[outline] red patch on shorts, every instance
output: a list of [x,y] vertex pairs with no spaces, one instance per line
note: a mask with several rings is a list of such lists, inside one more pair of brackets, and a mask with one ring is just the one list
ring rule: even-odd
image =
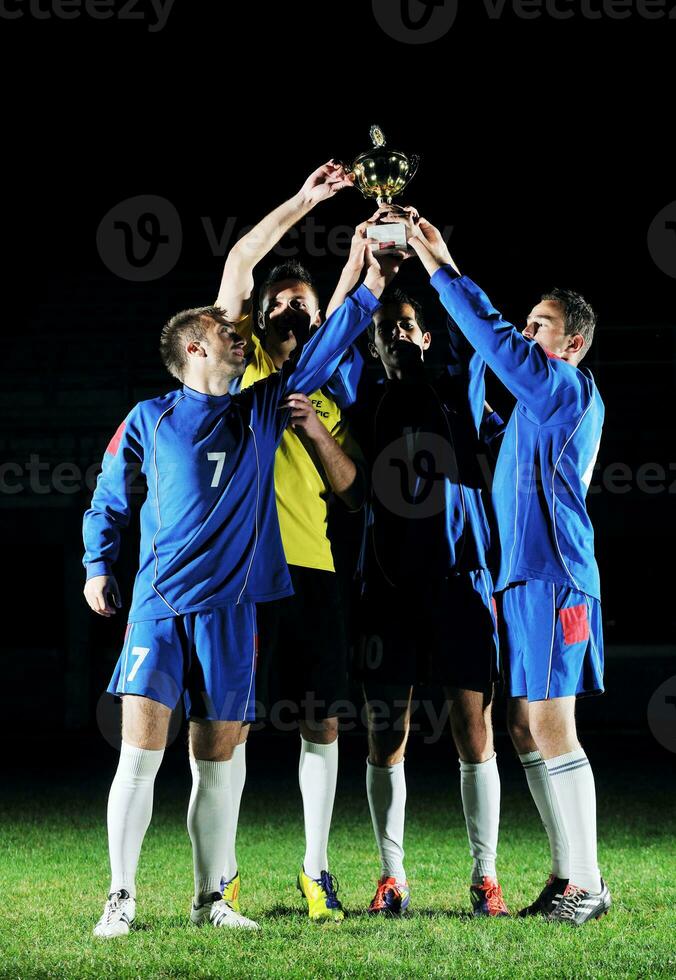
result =
[[121,440],[126,427],[126,420],[121,423],[107,447],[106,452],[114,456],[117,455]]
[[587,615],[587,607],[586,602],[582,604],[561,609],[559,615],[562,624],[565,644],[570,645],[582,642],[589,638],[589,627]]

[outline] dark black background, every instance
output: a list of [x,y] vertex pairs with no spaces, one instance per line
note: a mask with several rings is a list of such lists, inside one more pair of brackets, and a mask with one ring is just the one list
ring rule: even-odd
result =
[[[457,20],[445,38],[419,46],[394,41],[377,25],[370,4],[251,4],[176,1],[163,32],[151,33],[146,21],[39,20],[29,15],[0,22],[5,99],[4,162],[5,323],[0,438],[4,460],[24,465],[32,452],[52,468],[64,460],[85,468],[99,459],[111,434],[134,402],[172,387],[155,353],[161,323],[177,309],[214,301],[223,260],[210,249],[201,219],[208,216],[217,230],[232,216],[241,230],[296,190],[310,171],[331,156],[348,159],[367,147],[369,125],[378,121],[393,145],[424,158],[406,197],[439,226],[452,225],[451,250],[464,271],[479,281],[506,316],[520,323],[542,290],[561,284],[582,291],[599,312],[599,332],[589,361],[607,405],[606,431],[590,501],[603,580],[606,641],[611,645],[671,644],[674,635],[672,474],[658,493],[638,490],[634,476],[641,464],[675,462],[671,404],[676,362],[675,282],[652,261],[647,232],[656,214],[676,198],[671,98],[676,20],[588,18],[524,20],[509,12],[493,21],[478,0],[461,0]],[[3,661],[5,720],[33,711],[68,728],[87,728],[116,652],[124,623],[96,622],[83,605],[79,526],[88,492],[58,493],[49,488],[0,494],[0,525],[4,544]],[[181,256],[169,275],[151,282],[131,283],[107,270],[96,247],[97,227],[110,207],[138,194],[162,195],[178,209],[183,231]],[[353,191],[317,208],[314,218],[326,226],[357,223],[371,207]],[[330,256],[308,260],[326,300],[342,263]],[[632,468],[627,493],[611,492],[603,483],[604,468],[619,462]],[[132,535],[119,571],[128,599],[135,558]],[[425,296],[423,270],[411,260],[401,277]],[[490,396],[506,411],[510,402],[493,383]]]

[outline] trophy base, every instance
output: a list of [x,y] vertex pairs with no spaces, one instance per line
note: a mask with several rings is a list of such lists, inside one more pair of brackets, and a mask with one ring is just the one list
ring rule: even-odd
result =
[[405,252],[409,251],[405,224],[400,222],[388,222],[388,223],[372,225],[369,230],[369,237],[376,240],[379,244],[373,248],[380,255],[392,254],[396,252]]

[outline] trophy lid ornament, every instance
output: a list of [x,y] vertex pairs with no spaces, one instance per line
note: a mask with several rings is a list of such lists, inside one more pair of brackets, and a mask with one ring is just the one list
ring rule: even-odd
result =
[[355,183],[365,198],[376,198],[379,206],[392,203],[392,199],[402,193],[416,173],[420,160],[417,154],[407,155],[401,151],[387,147],[384,133],[380,126],[373,124],[370,129],[370,135],[373,146],[356,158],[350,169],[355,178]]

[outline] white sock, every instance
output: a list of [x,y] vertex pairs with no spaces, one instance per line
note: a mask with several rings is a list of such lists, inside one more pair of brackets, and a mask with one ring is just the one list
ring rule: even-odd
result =
[[597,860],[596,799],[594,777],[586,754],[581,747],[571,752],[545,761],[551,783],[559,808],[569,847],[569,882],[597,894],[601,891],[601,883]]
[[461,781],[461,794],[471,854],[473,859],[472,874],[472,884],[481,884],[484,876],[496,879],[496,860],[499,826],[501,788],[495,753],[492,758],[482,763],[474,764],[460,761]]
[[301,750],[299,764],[299,782],[303,803],[306,846],[303,865],[305,873],[311,878],[319,879],[322,870],[329,870],[327,850],[335,796],[338,766],[338,739],[329,744],[320,744],[307,741],[301,735]]
[[546,765],[539,751],[518,755],[524,769],[530,791],[549,839],[552,865],[551,871],[554,876],[563,879],[569,879],[568,844],[562,818],[556,798],[553,792]]
[[393,877],[399,882],[407,881],[403,864],[404,856],[403,848],[406,798],[407,794],[404,765],[404,760],[394,766],[378,767],[367,760],[366,787],[374,832],[380,855],[382,876]]
[[187,818],[188,831],[192,843],[195,886],[195,900],[198,905],[214,892],[220,892],[220,883],[225,862],[228,843],[228,832],[231,828],[233,807],[231,789],[231,773],[232,765],[230,761],[214,761],[196,760],[191,756],[190,763],[193,780]]
[[107,816],[111,876],[110,893],[126,889],[133,898],[136,894],[135,877],[142,843],[152,815],[154,782],[164,754],[164,750],[148,750],[135,747],[122,741],[119,763],[109,794]]
[[227,846],[227,853],[223,873],[224,881],[229,882],[234,878],[238,870],[235,845],[236,841],[241,800],[246,778],[246,742],[235,747],[231,761],[231,784],[232,818],[226,834]]

